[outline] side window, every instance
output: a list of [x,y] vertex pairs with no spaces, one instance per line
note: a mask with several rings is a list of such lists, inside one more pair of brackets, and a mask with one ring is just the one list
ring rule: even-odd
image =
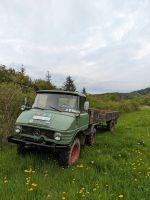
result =
[[83,112],[84,110],[84,104],[86,100],[86,99],[87,98],[83,97],[78,98],[80,99],[79,105],[80,107],[80,111]]

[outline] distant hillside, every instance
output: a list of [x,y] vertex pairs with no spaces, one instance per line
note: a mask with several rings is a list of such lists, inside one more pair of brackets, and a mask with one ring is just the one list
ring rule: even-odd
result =
[[135,94],[145,95],[150,93],[150,87],[148,88],[142,89],[137,91],[131,92]]
[[139,96],[144,95],[150,94],[150,88],[145,88],[147,89],[143,89],[136,91],[135,91],[128,93],[122,93],[116,92],[112,93],[98,94],[93,94],[92,96],[96,98],[97,99],[102,98],[100,99],[107,100],[117,101],[124,100],[133,99],[137,97],[141,97]]

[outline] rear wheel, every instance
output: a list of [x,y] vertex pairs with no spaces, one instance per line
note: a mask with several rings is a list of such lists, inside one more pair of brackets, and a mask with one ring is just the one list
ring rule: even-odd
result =
[[86,137],[86,143],[91,146],[95,144],[96,142],[96,129],[94,128],[92,132]]
[[25,145],[18,144],[17,147],[17,153],[20,155],[25,155],[26,154],[26,150],[24,146]]
[[63,151],[59,153],[59,164],[64,166],[71,165],[72,165],[78,160],[80,152],[80,142],[79,138],[76,138],[72,144],[69,150]]
[[107,129],[112,132],[115,130],[115,122],[113,121],[111,121],[107,123]]

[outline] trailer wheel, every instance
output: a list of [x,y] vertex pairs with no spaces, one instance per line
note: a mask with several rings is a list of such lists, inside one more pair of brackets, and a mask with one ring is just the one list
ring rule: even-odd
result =
[[69,150],[63,151],[59,153],[59,164],[65,166],[72,165],[78,160],[80,152],[80,142],[79,138],[76,138],[72,144]]
[[17,153],[20,155],[25,155],[26,154],[26,150],[24,146],[25,145],[18,144],[17,147]]
[[107,129],[112,132],[115,130],[115,122],[113,120],[107,123]]
[[92,132],[88,135],[86,139],[86,143],[91,146],[95,144],[96,142],[96,129],[94,128]]

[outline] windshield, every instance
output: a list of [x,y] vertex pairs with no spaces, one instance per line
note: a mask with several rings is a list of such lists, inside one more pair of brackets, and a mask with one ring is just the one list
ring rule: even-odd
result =
[[78,110],[77,101],[77,96],[73,95],[62,94],[46,93],[40,93],[36,95],[35,101],[32,107],[33,108],[49,109],[53,109],[59,111],[63,111],[74,112]]

